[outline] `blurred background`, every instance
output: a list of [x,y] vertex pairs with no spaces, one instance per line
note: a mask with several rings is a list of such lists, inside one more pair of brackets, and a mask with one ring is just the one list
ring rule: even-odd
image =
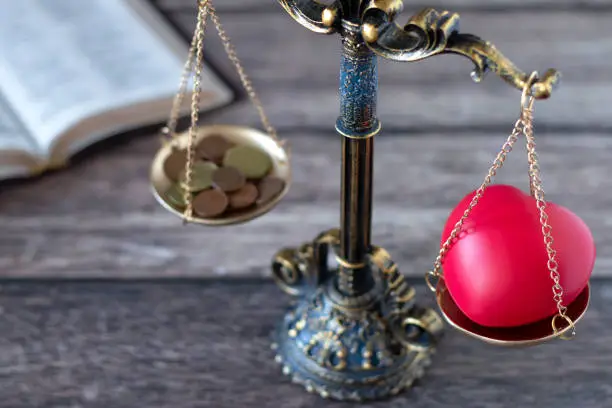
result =
[[[311,239],[320,231],[339,224],[340,142],[333,128],[338,112],[339,37],[313,34],[295,23],[275,2],[225,0],[216,5],[223,23],[274,124],[293,147],[294,184],[288,196],[271,214],[245,225],[219,229],[186,227],[156,204],[150,192],[148,177],[149,165],[159,145],[156,128],[111,138],[77,156],[68,168],[33,179],[4,183],[0,187],[0,215],[3,227],[0,236],[0,275],[19,277],[103,277],[232,276],[267,276],[269,259],[279,246]],[[470,81],[471,62],[458,56],[446,55],[417,63],[380,62],[379,116],[384,130],[376,140],[374,240],[400,259],[404,272],[420,277],[434,257],[437,239],[449,210],[467,193],[477,187],[517,117],[520,93],[491,73],[480,85]],[[606,266],[610,252],[609,174],[611,85],[606,29],[612,10],[605,1],[528,1],[434,0],[426,4],[407,2],[399,22],[426,6],[460,12],[462,31],[476,34],[493,43],[524,71],[558,68],[564,76],[560,87],[550,100],[537,103],[535,120],[545,188],[551,200],[575,210],[593,228],[598,245],[598,264]],[[205,45],[206,62],[236,91],[237,102],[202,116],[202,122],[259,126],[256,111],[248,101],[213,29],[208,30]],[[192,0],[153,0],[153,4],[187,40],[195,26],[195,6]],[[527,164],[521,149],[516,150],[497,180],[527,187]]]

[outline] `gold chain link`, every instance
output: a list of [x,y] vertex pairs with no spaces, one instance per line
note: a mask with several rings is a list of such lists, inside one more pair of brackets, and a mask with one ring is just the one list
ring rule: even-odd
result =
[[251,101],[256,108],[260,117],[261,122],[266,131],[272,139],[279,143],[276,130],[271,124],[266,114],[262,104],[253,86],[237,56],[235,49],[228,36],[223,29],[215,9],[213,5],[209,2],[209,13],[218,33],[228,57],[233,64],[239,76],[244,89],[246,90]]
[[442,277],[441,269],[444,258],[447,253],[450,249],[453,242],[457,237],[460,232],[465,221],[479,201],[497,173],[503,166],[509,152],[511,152],[515,143],[522,132],[521,127],[522,120],[518,119],[512,132],[497,155],[483,182],[476,192],[469,205],[460,219],[455,225],[449,236],[442,246],[440,251],[434,262],[434,268],[426,274],[426,282],[428,286],[432,291],[436,291],[436,285],[432,280],[432,278],[438,279]]
[[191,192],[191,188],[194,158],[195,154],[195,135],[197,128],[199,116],[199,109],[201,93],[201,82],[203,55],[203,44],[205,32],[208,8],[208,4],[207,0],[201,0],[199,3],[197,18],[196,33],[195,62],[194,60],[195,70],[191,108],[191,122],[188,133],[188,139],[187,160],[185,176],[184,197],[186,204],[184,215],[184,222],[192,220],[193,214],[193,200]]
[[563,305],[563,289],[560,282],[561,277],[558,271],[558,264],[556,258],[556,252],[553,247],[552,229],[548,221],[549,217],[546,212],[546,202],[540,174],[539,160],[535,150],[535,140],[533,130],[533,106],[535,99],[530,93],[532,85],[537,80],[537,75],[535,71],[526,83],[521,100],[521,115],[515,124],[512,132],[496,157],[483,182],[476,192],[467,208],[460,219],[455,225],[449,236],[443,244],[434,262],[433,269],[425,275],[427,286],[433,291],[437,291],[437,282],[443,278],[442,265],[444,258],[459,234],[465,221],[479,201],[497,173],[503,166],[508,154],[512,151],[514,145],[520,135],[525,135],[528,155],[530,186],[531,194],[535,198],[537,207],[539,211],[541,228],[548,257],[547,267],[553,282],[552,290],[553,298],[559,312],[552,318],[552,328],[555,333],[559,332],[557,321],[563,318],[571,330],[568,336],[559,336],[566,340],[575,337],[575,326],[570,317],[566,315],[567,307]]
[[183,68],[183,69],[179,85],[179,91],[175,96],[171,110],[169,119],[166,125],[161,130],[162,137],[170,137],[174,138],[176,135],[176,128],[180,113],[181,108],[186,92],[187,85],[189,77],[193,70],[193,64],[196,52],[196,48],[198,36],[198,30],[196,29],[193,34],[188,53],[188,58]]
[[528,102],[522,113],[523,119],[523,134],[525,135],[529,166],[529,171],[533,196],[536,200],[536,204],[539,211],[539,218],[544,241],[548,257],[547,265],[553,284],[552,288],[553,296],[553,300],[556,304],[559,313],[553,317],[552,326],[554,331],[558,332],[556,321],[561,318],[568,323],[570,330],[569,335],[560,337],[563,339],[570,339],[574,337],[576,333],[574,323],[566,314],[567,308],[563,303],[563,298],[564,290],[560,283],[561,277],[558,270],[558,263],[556,257],[556,251],[553,247],[553,243],[552,228],[548,222],[549,218],[546,210],[547,204],[540,174],[540,169],[538,157],[535,149],[536,147],[533,129],[533,105],[534,99],[532,96]]

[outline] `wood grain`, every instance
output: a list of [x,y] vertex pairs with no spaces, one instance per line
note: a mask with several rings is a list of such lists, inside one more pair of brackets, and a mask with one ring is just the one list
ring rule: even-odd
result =
[[[462,25],[464,31],[477,34],[492,42],[525,71],[555,68],[563,73],[562,84],[550,100],[536,105],[540,126],[577,130],[598,128],[608,130],[612,127],[612,116],[607,112],[612,100],[612,83],[609,79],[609,55],[603,51],[611,46],[610,36],[601,34],[612,17],[612,11],[594,14],[577,11],[556,11],[544,14],[534,14],[529,12],[501,13],[474,11],[465,18]],[[338,111],[338,71],[340,44],[338,37],[313,34],[282,13],[263,13],[254,18],[249,14],[228,13],[223,20],[225,26],[274,123],[283,129],[307,126],[324,126],[335,121]],[[510,122],[517,109],[521,93],[491,73],[481,84],[474,84],[468,76],[473,67],[471,62],[458,56],[445,55],[412,64],[387,61],[380,61],[379,115],[384,125],[404,129],[454,129],[458,126],[489,128]],[[207,47],[209,58],[237,85],[236,76],[212,30]],[[190,31],[195,21],[192,11],[173,14],[173,20]],[[246,104],[239,116],[242,121],[257,121],[256,111]]]
[[[133,138],[121,146],[107,148],[103,154],[86,158],[65,171],[23,184],[13,186],[0,193],[0,274],[5,277],[101,277],[246,276],[268,276],[269,261],[278,248],[310,240],[322,230],[339,226],[340,140],[331,129],[325,132],[307,131],[287,134],[293,153],[294,184],[286,199],[273,211],[262,218],[241,226],[218,228],[191,226],[183,227],[179,219],[167,213],[155,203],[148,186],[148,169],[157,146],[157,138]],[[420,277],[434,259],[442,226],[451,208],[466,194],[478,186],[510,129],[509,122],[504,131],[490,133],[418,134],[386,132],[377,137],[375,169],[374,243],[390,250],[405,273]],[[608,135],[588,134],[573,137],[540,132],[538,141],[544,184],[550,200],[568,207],[584,218],[593,231],[598,247],[596,276],[612,275],[612,220],[609,210],[612,204],[612,180],[609,176],[612,139]],[[527,169],[524,147],[519,147],[511,156],[498,181],[527,188]]]
[[[340,140],[332,129],[338,112],[337,77],[339,58],[339,39],[309,33],[272,5],[256,14],[228,10],[222,20],[260,93],[273,122],[293,145],[295,184],[285,201],[268,215],[247,225],[218,229],[182,227],[179,220],[164,212],[154,201],[148,187],[148,168],[158,146],[156,136],[122,136],[82,154],[69,169],[37,179],[0,185],[0,277],[114,277],[118,278],[196,276],[267,276],[270,257],[283,245],[296,245],[339,223]],[[416,64],[381,62],[381,87],[379,113],[384,126],[376,145],[374,241],[392,252],[406,274],[420,277],[434,258],[442,225],[450,209],[462,196],[476,187],[516,118],[519,93],[493,77],[476,86],[467,76],[471,63],[456,57],[447,56]],[[549,1],[542,2],[555,10],[539,14],[513,5],[515,11],[506,13],[476,9],[464,18],[464,27],[497,43],[501,49],[523,66],[546,68],[553,65],[563,70],[566,82],[552,100],[536,106],[536,127],[539,136],[545,186],[552,200],[575,210],[593,228],[599,253],[595,275],[611,274],[612,255],[610,165],[612,116],[608,112],[612,99],[612,84],[608,73],[610,37],[601,32],[612,16],[612,11],[593,12],[587,7],[565,12]],[[233,123],[257,126],[254,108],[244,100],[230,108],[205,116],[204,123]],[[171,19],[188,31],[193,28],[193,11],[180,6],[194,2],[167,2],[165,9]],[[526,171],[519,149],[499,180],[526,186]],[[210,35],[209,63],[227,73],[232,73],[217,39]],[[486,4],[469,0],[457,4]],[[604,4],[592,0],[581,5]]]
[[[274,1],[222,0],[216,6],[274,122],[293,146],[295,183],[286,200],[268,215],[247,225],[216,229],[186,226],[156,205],[148,187],[148,169],[159,142],[153,134],[121,136],[82,153],[70,168],[36,179],[0,184],[0,298],[0,408],[58,407],[129,408],[142,405],[151,408],[349,407],[354,405],[327,402],[304,392],[281,375],[268,348],[270,331],[279,320],[288,301],[267,279],[269,259],[278,248],[312,239],[318,232],[337,225],[339,214],[340,138],[332,131],[337,111],[338,39],[314,35],[292,22]],[[537,134],[545,187],[550,199],[577,212],[592,228],[598,247],[592,306],[578,328],[578,340],[529,349],[507,350],[486,346],[450,330],[423,382],[399,398],[362,407],[465,408],[605,408],[612,399],[612,341],[612,237],[610,160],[612,149],[611,89],[608,27],[612,9],[606,0],[535,0],[432,0],[429,5],[464,11],[463,29],[486,37],[525,69],[556,67],[565,73],[565,83],[551,101],[537,106]],[[463,195],[477,186],[516,117],[519,94],[494,77],[474,86],[466,76],[471,64],[451,56],[415,64],[381,63],[380,115],[385,130],[376,141],[374,242],[388,249],[417,286],[422,304],[433,305],[419,279],[435,257],[439,234],[448,211]],[[253,108],[243,102],[204,118],[206,123],[221,122],[256,124]],[[193,0],[155,0],[187,31],[193,27]],[[527,187],[523,148],[515,151],[498,181]],[[206,53],[212,65],[230,73],[218,41],[213,38]],[[92,278],[129,279],[166,279],[156,282],[87,281]],[[407,3],[408,12],[422,6]],[[197,278],[178,282],[175,277]],[[80,282],[55,278],[79,278]]]
[[[42,282],[38,283],[5,283],[1,286],[2,300],[0,355],[0,408],[62,407],[129,408],[144,406],[151,408],[263,408],[352,407],[356,405],[326,401],[307,393],[282,376],[269,348],[271,330],[281,317],[287,301],[272,284],[236,282],[134,284]],[[597,280],[593,285],[592,307],[577,328],[577,338],[570,342],[559,341],[528,349],[502,349],[484,345],[449,329],[426,376],[410,391],[388,401],[359,405],[365,408],[459,408],[533,408],[546,407],[569,408],[607,408],[611,399],[612,329],[612,285],[609,280]],[[431,296],[418,286],[421,302],[431,305]]]

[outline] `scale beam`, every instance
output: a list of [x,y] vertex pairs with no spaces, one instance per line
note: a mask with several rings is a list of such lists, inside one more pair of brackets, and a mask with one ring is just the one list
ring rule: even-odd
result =
[[[460,14],[447,11],[440,12],[432,8],[426,8],[413,16],[402,26],[396,20],[397,15],[403,10],[402,0],[337,1],[329,6],[315,0],[280,0],[281,4],[294,19],[307,28],[317,33],[330,34],[341,31],[341,22],[347,15],[350,20],[358,21],[365,44],[377,55],[387,59],[406,62],[416,62],[439,54],[454,54],[461,55],[471,60],[476,66],[470,77],[476,82],[480,82],[488,72],[492,72],[517,89],[522,90],[530,75],[521,70],[492,44],[475,35],[460,33]],[[533,84],[532,93],[536,99],[547,99],[558,84],[561,76],[559,72],[550,68]]]

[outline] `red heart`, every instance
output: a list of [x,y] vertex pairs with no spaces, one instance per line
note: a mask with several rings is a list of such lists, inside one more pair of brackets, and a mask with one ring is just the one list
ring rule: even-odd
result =
[[[447,289],[460,310],[477,324],[490,327],[510,327],[528,324],[554,315],[557,310],[552,291],[553,282],[547,267],[548,257],[543,239],[538,209],[534,198],[513,186],[495,185],[488,188],[465,222],[459,235],[444,258],[443,269]],[[547,202],[546,212],[549,218],[562,286],[564,290],[563,302],[567,307],[587,285],[594,266],[596,251],[593,237],[587,225],[576,215],[564,207]],[[444,227],[441,243],[444,243],[470,203],[476,192],[472,192],[463,199],[451,213]]]

